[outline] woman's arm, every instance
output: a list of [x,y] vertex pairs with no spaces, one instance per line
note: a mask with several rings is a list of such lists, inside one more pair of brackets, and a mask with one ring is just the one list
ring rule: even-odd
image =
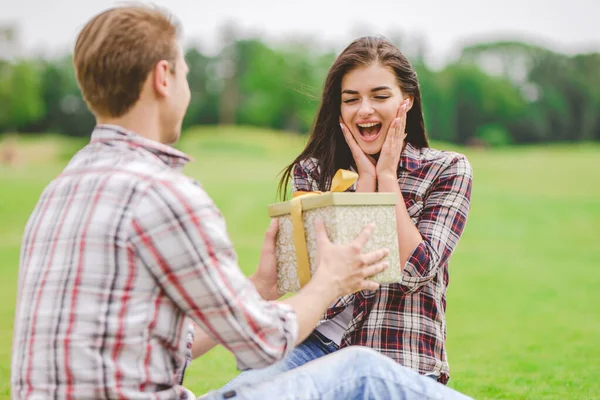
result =
[[399,186],[397,175],[386,174],[378,177],[378,191],[394,193],[399,197],[395,207],[396,215],[398,237],[398,241],[400,260],[400,265],[404,267],[412,253],[423,239],[420,232],[413,222],[406,208],[405,201]]
[[[456,247],[465,227],[470,205],[472,178],[472,169],[465,156],[457,155],[433,182],[427,196],[424,200],[423,208],[416,227],[408,215],[403,198],[396,207],[400,253],[403,269],[403,279],[401,283],[411,291],[415,291],[435,277],[441,267],[446,263]],[[384,183],[386,189],[380,187],[380,191],[391,189],[392,183],[390,178],[388,183]],[[399,191],[397,182],[394,189]]]
[[440,161],[441,164],[436,166],[440,171],[437,177],[433,178],[419,219],[415,227],[409,215],[398,183],[397,170],[401,154],[404,149],[407,104],[405,101],[399,109],[398,116],[391,125],[376,166],[378,185],[378,191],[396,193],[398,197],[396,208],[396,215],[400,258],[403,276],[401,284],[407,287],[411,291],[416,290],[432,279],[437,274],[439,267],[447,261],[457,244],[465,225],[470,203],[472,172],[471,166],[463,155],[457,154]]
[[212,339],[206,332],[194,324],[194,339],[192,345],[192,360],[197,358],[204,354],[216,346],[217,342]]

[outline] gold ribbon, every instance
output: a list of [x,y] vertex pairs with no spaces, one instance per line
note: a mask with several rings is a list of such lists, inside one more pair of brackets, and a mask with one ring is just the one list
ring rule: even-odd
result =
[[311,273],[310,268],[302,215],[302,204],[301,199],[306,196],[317,196],[332,192],[343,192],[352,186],[358,180],[358,174],[349,170],[339,169],[333,177],[330,191],[326,192],[314,191],[316,192],[299,191],[293,194],[291,202],[291,219],[293,231],[293,238],[296,252],[298,279],[299,277],[300,288],[310,281],[311,277]]

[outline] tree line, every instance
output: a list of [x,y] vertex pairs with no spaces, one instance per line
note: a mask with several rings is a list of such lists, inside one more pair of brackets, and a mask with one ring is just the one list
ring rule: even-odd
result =
[[[565,141],[596,141],[600,139],[600,53],[569,55],[558,53],[546,48],[519,42],[489,42],[464,47],[458,59],[438,69],[431,68],[419,53],[407,54],[417,71],[421,87],[426,125],[430,138],[454,143],[496,146],[514,144]],[[190,70],[188,78],[192,94],[192,100],[184,122],[184,128],[196,125],[217,124],[252,125],[302,134],[309,132],[317,109],[324,78],[336,55],[334,51],[318,51],[315,44],[298,42],[281,44],[270,44],[259,38],[233,40],[215,55],[207,55],[194,46],[186,47],[186,57]],[[0,132],[55,132],[73,136],[88,136],[94,122],[81,97],[74,76],[71,54],[56,58],[34,58],[0,62]]]

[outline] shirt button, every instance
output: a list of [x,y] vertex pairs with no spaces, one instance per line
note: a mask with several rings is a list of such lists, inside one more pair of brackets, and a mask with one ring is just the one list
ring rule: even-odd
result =
[[228,399],[236,397],[237,394],[235,390],[231,390],[224,393],[223,394],[223,399]]

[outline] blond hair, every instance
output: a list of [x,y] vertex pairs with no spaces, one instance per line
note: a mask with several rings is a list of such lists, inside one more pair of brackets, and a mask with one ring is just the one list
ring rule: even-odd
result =
[[91,19],[80,32],[75,45],[73,60],[77,81],[83,97],[90,111],[97,116],[110,117],[119,117],[125,114],[138,100],[144,83],[157,62],[164,60],[168,61],[172,72],[175,72],[175,62],[179,51],[177,41],[180,35],[180,25],[165,11],[153,6],[136,4],[113,8],[103,12]]

